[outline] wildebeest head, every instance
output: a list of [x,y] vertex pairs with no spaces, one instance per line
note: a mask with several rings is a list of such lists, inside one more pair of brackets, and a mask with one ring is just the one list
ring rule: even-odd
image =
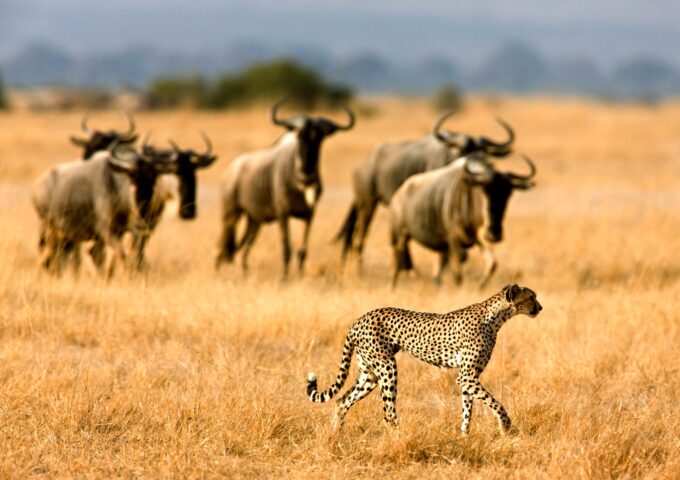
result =
[[319,167],[318,163],[321,144],[324,138],[333,134],[337,131],[353,129],[355,121],[355,115],[348,107],[342,107],[348,117],[348,122],[344,125],[339,124],[334,121],[324,117],[313,117],[301,115],[284,119],[277,118],[277,112],[286,99],[281,99],[273,106],[270,113],[272,122],[296,133],[298,144],[298,151],[295,174],[297,187],[304,192],[305,201],[310,208],[314,205],[320,191]]
[[513,190],[518,189],[525,190],[534,186],[533,178],[537,172],[533,163],[526,155],[522,157],[530,168],[530,173],[526,175],[520,175],[509,172],[500,172],[494,169],[492,165],[486,161],[484,156],[473,156],[465,160],[465,180],[469,185],[482,187],[487,200],[487,229],[484,235],[489,242],[500,242],[503,237],[502,224],[508,201]]
[[70,137],[72,143],[79,147],[83,148],[83,159],[87,160],[96,152],[102,150],[107,150],[115,141],[117,145],[129,145],[134,143],[138,137],[135,131],[135,124],[129,112],[124,112],[128,122],[128,129],[125,133],[114,130],[103,131],[101,130],[90,130],[87,126],[88,116],[84,114],[81,124],[81,129],[86,138],[81,138],[74,136]]
[[195,218],[197,212],[196,203],[197,181],[196,176],[196,169],[205,168],[212,164],[217,159],[217,155],[212,155],[212,145],[210,139],[202,130],[201,135],[206,145],[206,150],[202,153],[198,153],[191,149],[181,149],[174,141],[170,140],[171,149],[159,149],[147,144],[148,137],[144,140],[142,150],[144,154],[174,162],[177,168],[172,172],[179,178],[179,191],[180,199],[179,214],[182,219],[191,219]]
[[177,164],[173,159],[169,159],[162,156],[150,155],[143,152],[138,152],[133,148],[126,145],[119,145],[114,143],[109,149],[111,154],[108,158],[108,163],[113,170],[127,175],[134,186],[135,203],[141,218],[145,223],[149,219],[151,203],[155,184],[158,176],[167,173],[171,173],[177,170]]
[[437,139],[455,150],[455,157],[465,156],[476,152],[480,152],[497,157],[504,157],[512,153],[512,146],[515,137],[513,129],[503,120],[497,117],[496,120],[506,131],[509,137],[503,142],[498,142],[490,139],[484,136],[471,136],[466,134],[453,132],[441,128],[444,123],[454,112],[448,112],[440,117],[433,126],[432,133]]

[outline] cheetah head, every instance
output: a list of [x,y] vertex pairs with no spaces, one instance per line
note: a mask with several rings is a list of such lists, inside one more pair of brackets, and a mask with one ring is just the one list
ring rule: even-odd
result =
[[533,318],[537,316],[542,309],[541,305],[536,298],[536,294],[533,290],[514,284],[504,287],[505,298],[515,309],[516,314],[524,314]]

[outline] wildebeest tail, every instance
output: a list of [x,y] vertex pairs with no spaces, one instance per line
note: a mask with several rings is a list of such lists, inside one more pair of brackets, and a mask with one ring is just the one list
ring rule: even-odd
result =
[[353,203],[340,229],[334,237],[333,241],[337,242],[343,240],[344,251],[347,251],[351,246],[354,233],[356,226],[358,211],[356,204]]
[[326,402],[334,397],[337,393],[344,385],[347,379],[354,349],[354,346],[348,336],[345,340],[342,353],[342,358],[340,364],[340,369],[335,382],[331,387],[326,390],[321,392],[317,391],[317,379],[315,373],[309,373],[307,381],[307,394],[312,402],[319,403]]

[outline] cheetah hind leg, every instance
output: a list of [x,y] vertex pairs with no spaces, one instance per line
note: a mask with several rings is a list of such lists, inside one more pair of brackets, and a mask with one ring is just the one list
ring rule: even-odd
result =
[[378,384],[378,377],[368,369],[364,368],[360,365],[360,372],[351,388],[338,400],[332,422],[333,430],[338,431],[342,426],[345,417],[351,407],[364,398],[374,390]]

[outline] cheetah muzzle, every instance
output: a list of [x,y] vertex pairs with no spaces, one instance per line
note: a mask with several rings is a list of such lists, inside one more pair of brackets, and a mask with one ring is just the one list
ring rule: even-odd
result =
[[472,410],[473,400],[478,400],[491,409],[497,417],[501,432],[506,432],[511,427],[511,421],[503,405],[491,395],[479,381],[479,377],[490,360],[499,329],[511,317],[522,314],[533,318],[539,314],[542,307],[531,289],[510,284],[485,301],[444,314],[418,312],[395,308],[382,308],[365,313],[352,325],[344,342],[340,370],[333,385],[325,391],[317,391],[317,377],[311,372],[307,380],[306,393],[312,402],[323,403],[333,398],[344,385],[347,379],[352,356],[356,350],[359,373],[353,385],[338,400],[333,425],[339,427],[351,407],[378,387],[383,401],[384,420],[389,425],[396,425],[397,369],[395,354],[402,349],[409,352],[417,358],[438,367],[460,369],[456,381],[462,392],[462,410],[461,433],[468,434]]

